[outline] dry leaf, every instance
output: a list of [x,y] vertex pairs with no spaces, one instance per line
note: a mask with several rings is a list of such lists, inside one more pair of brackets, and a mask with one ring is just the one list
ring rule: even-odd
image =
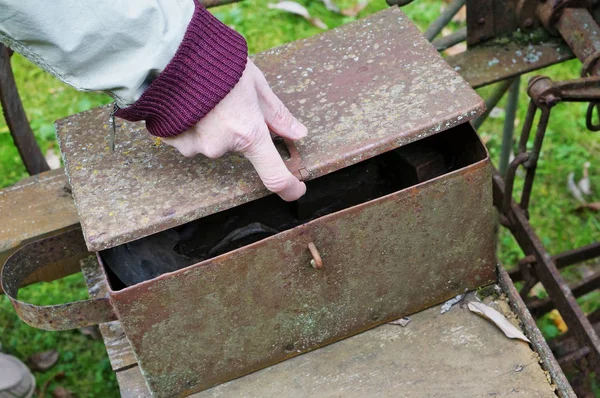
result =
[[65,377],[65,373],[64,371],[60,371],[55,374],[47,379],[46,380],[43,384],[38,394],[38,398],[45,398],[46,393],[50,384],[54,381],[63,379]]
[[321,20],[317,18],[311,16],[307,9],[299,3],[292,1],[282,1],[275,4],[270,4],[267,6],[271,9],[276,9],[284,11],[301,16],[308,21],[313,25],[321,29],[328,29],[327,25]]
[[568,327],[560,314],[556,308],[549,313],[548,317],[562,334],[563,334],[568,331]]
[[86,335],[90,337],[94,340],[100,340],[102,337],[101,333],[97,325],[91,325],[93,326],[89,326],[81,328],[78,330],[84,335]]
[[568,176],[567,188],[571,193],[575,199],[582,203],[586,202],[581,191],[577,185],[574,180],[574,172],[570,172]]
[[502,330],[507,337],[514,339],[518,339],[530,343],[530,341],[520,330],[507,320],[505,316],[493,308],[483,303],[471,301],[468,305],[469,310],[489,320]]
[[398,325],[402,327],[404,327],[408,325],[411,321],[411,318],[409,317],[405,317],[389,322],[389,324]]
[[583,175],[582,179],[578,182],[578,187],[583,194],[586,195],[591,195],[591,185],[589,177],[589,174],[590,162],[585,162],[583,168]]
[[599,212],[600,210],[600,202],[594,202],[590,203],[585,203],[579,206],[575,209],[576,211],[589,210],[596,212]]
[[457,296],[445,302],[441,307],[440,315],[441,314],[443,314],[449,311],[453,305],[454,305],[462,300],[463,296],[464,295],[457,295]]
[[56,398],[71,398],[75,397],[75,396],[72,391],[71,391],[66,388],[61,386],[57,386],[52,393],[52,395]]
[[452,21],[460,23],[462,23],[466,22],[466,6],[462,6],[457,13],[452,19]]
[[340,9],[339,8],[333,1],[334,0],[321,0],[324,4],[327,10],[337,13],[340,13]]
[[456,54],[462,53],[467,50],[467,46],[465,42],[462,42],[450,47],[444,51],[445,54],[449,56],[458,55]]
[[523,365],[516,365],[514,371],[517,372],[523,372],[521,371],[525,368],[524,367]]
[[369,2],[369,0],[358,0],[356,4],[354,6],[341,10],[341,14],[348,17],[356,17],[362,10],[366,8]]
[[61,167],[61,163],[60,158],[56,153],[54,149],[55,148],[49,148],[46,152],[45,157],[46,161],[51,170],[57,169]]
[[33,354],[28,360],[31,370],[36,371],[40,371],[42,372],[47,370],[54,366],[58,360],[60,354],[55,350],[48,350],[50,351],[41,352]]
[[494,119],[497,118],[504,118],[505,116],[505,112],[504,108],[496,107],[494,107],[491,111],[489,115],[489,117]]

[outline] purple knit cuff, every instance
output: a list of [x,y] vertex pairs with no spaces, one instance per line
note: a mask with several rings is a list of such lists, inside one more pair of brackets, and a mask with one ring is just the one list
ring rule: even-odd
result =
[[148,131],[153,135],[161,137],[174,136],[187,130],[205,116],[229,93],[239,80],[246,66],[248,50],[245,39],[239,34],[222,23],[195,1],[196,7],[181,44],[171,61],[135,103],[126,108],[120,109],[114,114],[118,117],[131,121],[145,120]]

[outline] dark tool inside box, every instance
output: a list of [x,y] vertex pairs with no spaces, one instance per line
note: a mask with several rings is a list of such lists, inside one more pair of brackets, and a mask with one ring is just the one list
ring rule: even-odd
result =
[[183,157],[173,148],[155,143],[139,123],[120,122],[114,153],[107,147],[109,108],[99,109],[60,122],[57,130],[87,248],[98,255],[104,275],[109,281],[108,298],[90,303],[103,311],[93,321],[119,319],[151,392],[156,396],[175,396],[202,390],[415,312],[495,279],[491,169],[489,156],[468,122],[484,111],[484,102],[445,61],[399,9],[391,9],[324,34],[257,55],[254,59],[281,100],[307,127],[310,135],[288,147],[287,167],[307,183],[308,193],[296,203],[286,203],[267,191],[249,162],[236,153],[217,159]]
[[113,288],[118,290],[223,254],[321,217],[409,187],[477,162],[485,157],[485,151],[469,124],[463,124],[447,131],[378,156],[308,182],[306,195],[296,202],[287,203],[274,194],[145,238],[100,252]]

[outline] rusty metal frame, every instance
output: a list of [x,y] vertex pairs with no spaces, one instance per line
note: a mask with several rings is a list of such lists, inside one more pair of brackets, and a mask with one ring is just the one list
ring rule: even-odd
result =
[[[468,20],[468,29],[446,39],[441,37],[436,44],[441,49],[467,39],[469,46],[469,51],[447,58],[448,62],[475,88],[506,80],[540,68],[570,59],[576,56],[583,62],[582,72],[583,76],[597,74],[600,45],[593,41],[590,32],[597,32],[596,15],[588,3],[568,3],[562,0],[546,0],[544,7],[534,0],[467,0]],[[511,272],[513,280],[526,279],[526,287],[539,280],[543,283],[550,295],[551,300],[540,301],[532,300],[527,304],[535,312],[540,312],[556,306],[564,317],[570,329],[568,339],[577,341],[576,348],[558,360],[561,364],[586,357],[594,368],[598,369],[599,348],[598,337],[592,325],[600,322],[600,316],[597,311],[586,318],[573,298],[588,290],[597,287],[597,278],[593,277],[574,286],[568,286],[560,275],[559,269],[571,264],[599,256],[600,242],[551,257],[541,243],[528,221],[527,209],[531,196],[531,189],[535,176],[535,167],[543,139],[546,124],[550,116],[550,109],[556,104],[551,97],[549,102],[540,103],[541,96],[534,93],[530,108],[530,114],[540,108],[543,115],[542,126],[538,126],[535,138],[534,152],[520,151],[505,180],[497,173],[493,176],[495,204],[502,212],[503,223],[509,228],[526,254],[517,271]],[[549,38],[541,43],[520,43],[502,38],[519,28],[526,30],[536,29],[544,26],[555,34],[559,32],[562,38]],[[526,185],[522,195],[521,204],[517,204],[506,191],[513,191],[516,167],[523,164],[527,170]],[[513,54],[526,48],[536,55],[535,59],[514,59]],[[207,6],[225,4],[234,1],[224,0],[207,0]],[[588,113],[589,117],[597,105],[595,95],[589,107]],[[573,96],[584,89],[589,89],[590,79],[585,87],[574,87]],[[399,5],[409,4],[408,0],[388,0]],[[500,282],[506,284],[506,275],[500,271]],[[521,291],[521,296],[526,296],[527,288]],[[550,371],[554,381],[559,377]],[[528,133],[534,120],[531,116]],[[502,12],[507,18],[497,18]],[[589,25],[583,29],[583,20]],[[489,60],[497,60],[491,66]],[[597,127],[587,123],[591,129]],[[589,21],[595,22],[590,28]],[[568,98],[563,93],[562,100]]]
[[50,170],[48,165],[31,129],[20,98],[12,70],[10,59],[12,55],[12,51],[7,47],[0,43],[0,101],[5,120],[18,151],[27,171],[30,175],[34,175]]
[[[600,78],[596,76],[600,73],[600,29],[591,12],[592,2],[582,1],[557,0],[542,2],[523,0],[518,3],[517,11],[530,14],[516,16],[520,27],[528,28],[542,24],[552,35],[559,33],[582,63],[581,79],[562,82],[553,82],[549,78],[540,76],[532,78],[528,87],[528,94],[531,99],[514,159],[507,168],[504,180],[499,172],[493,176],[495,204],[501,213],[500,222],[509,229],[527,256],[520,262],[518,271],[513,272],[514,280],[525,280],[520,294],[535,314],[545,313],[556,306],[568,325],[570,339],[576,341],[575,347],[558,359],[562,366],[569,362],[578,361],[579,367],[600,373],[600,340],[591,320],[587,318],[577,303],[575,298],[600,287],[600,274],[593,275],[570,287],[558,272],[560,267],[600,256],[600,242],[551,257],[535,233],[528,219],[528,209],[538,161],[551,113],[551,109],[560,102],[589,102],[586,123],[589,130],[597,131],[600,127],[593,124],[592,116],[600,101]],[[481,25],[490,26],[483,22],[478,12],[493,17],[493,6],[501,1],[488,0],[469,3],[473,8],[470,12],[471,17],[468,21],[468,41],[470,45],[484,41],[490,33]],[[524,184],[518,205],[513,199],[513,194],[516,172],[520,166],[525,168]],[[528,293],[537,282],[541,282],[551,298],[544,300],[527,300]],[[541,114],[533,138],[532,149],[527,149],[535,117],[539,108]],[[477,15],[479,19],[475,21],[473,15]]]
[[[495,203],[501,213],[501,221],[513,234],[527,256],[519,262],[519,269],[510,273],[514,280],[525,280],[520,293],[534,314],[542,314],[556,307],[565,319],[569,328],[569,351],[558,360],[561,365],[571,362],[586,359],[592,369],[600,374],[600,348],[598,336],[592,323],[600,330],[600,316],[598,310],[587,319],[574,299],[600,287],[600,274],[590,276],[570,287],[564,280],[557,269],[600,256],[600,242],[551,257],[538,239],[528,220],[528,210],[538,160],[552,108],[558,103],[570,101],[589,102],[586,120],[587,129],[598,131],[600,127],[592,122],[594,111],[600,116],[600,80],[594,76],[600,75],[600,28],[596,22],[600,16],[598,0],[467,0],[467,28],[433,41],[435,47],[441,51],[467,39],[468,51],[448,58],[449,63],[475,87],[501,81],[486,101],[488,108],[494,107],[514,83],[509,100],[509,108],[515,108],[518,96],[517,77],[527,72],[569,59],[575,56],[582,62],[581,79],[554,83],[549,78],[539,77],[531,81],[528,93],[531,99],[515,158],[510,165],[507,164],[514,128],[514,110],[507,117],[504,128],[500,172],[494,175]],[[512,198],[516,171],[521,165],[527,170],[519,205]],[[540,280],[551,297],[545,300],[531,300],[527,298],[530,289]],[[523,37],[515,34],[518,29],[525,33],[541,32],[548,37],[539,43],[518,43]],[[526,147],[538,108],[542,112],[533,139],[533,147],[529,152]],[[444,28],[437,23],[455,11],[449,7],[427,32]],[[475,127],[479,127],[490,113],[486,113],[472,122]],[[533,55],[524,61],[514,55],[521,55],[528,48]],[[391,4],[406,5],[407,1],[387,0]]]
[[[551,300],[530,300],[528,304],[531,310],[537,313],[546,312],[556,307],[564,318],[572,334],[579,343],[578,348],[560,359],[562,363],[575,360],[587,359],[593,370],[600,372],[600,340],[592,325],[574,299],[600,286],[600,274],[590,276],[576,285],[570,286],[565,282],[559,272],[555,259],[561,259],[562,266],[600,256],[600,244],[593,244],[552,258],[536,236],[528,220],[528,211],[536,168],[552,108],[561,102],[575,101],[597,103],[600,99],[600,77],[595,76],[556,83],[546,77],[536,76],[529,81],[528,94],[531,99],[521,134],[516,156],[509,166],[504,181],[497,174],[494,179],[496,205],[502,213],[501,221],[503,225],[510,229],[520,246],[528,256],[520,262],[519,273],[513,274],[522,278],[526,282],[520,294],[525,300],[531,288],[540,280],[550,295]],[[516,172],[520,165],[527,171],[519,205],[512,199]],[[538,108],[541,112],[531,150],[527,150],[534,119]]]

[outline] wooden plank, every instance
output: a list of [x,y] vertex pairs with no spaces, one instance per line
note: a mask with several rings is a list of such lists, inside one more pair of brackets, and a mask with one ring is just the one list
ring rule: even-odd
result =
[[[24,179],[14,186],[0,190],[0,219],[2,223],[0,230],[0,267],[2,267],[8,256],[21,246],[32,241],[68,230],[78,225],[78,219],[75,207],[67,185],[67,181],[63,169],[57,169]],[[62,263],[54,264],[41,270],[28,279],[28,283],[39,281],[50,281],[79,271],[79,261],[69,261]]]
[[[457,305],[441,316],[439,307],[434,307],[414,315],[408,326],[384,325],[366,332],[194,395],[197,398],[222,397],[331,397],[335,396],[354,397],[442,396],[447,397],[521,395],[531,397],[556,397],[555,393],[539,363],[539,357],[523,342],[506,338],[493,324]],[[134,366],[116,373],[123,398],[150,396],[139,368]],[[516,323],[518,319],[505,301],[497,300],[495,306]],[[467,300],[475,299],[471,293]]]
[[13,139],[27,170],[30,175],[35,175],[50,169],[35,139],[24,110],[20,99],[10,63],[10,50],[2,44],[0,44],[0,99],[5,119]]

